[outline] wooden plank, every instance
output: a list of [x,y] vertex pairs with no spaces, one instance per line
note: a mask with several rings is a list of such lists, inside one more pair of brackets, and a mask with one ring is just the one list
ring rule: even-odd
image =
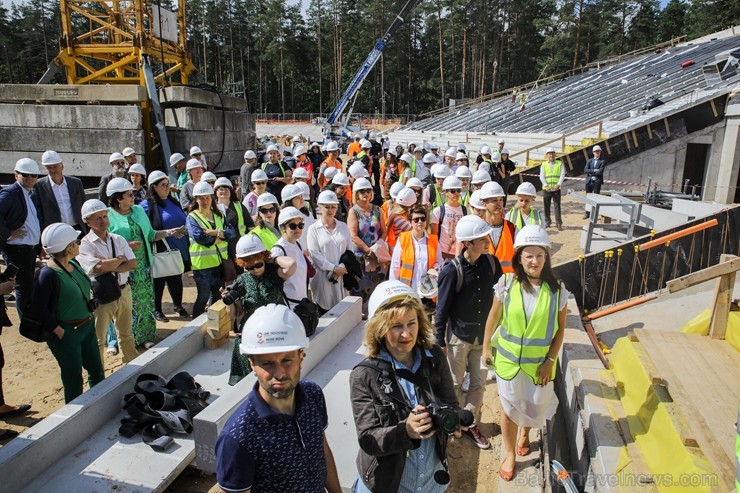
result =
[[674,293],[717,277],[740,270],[740,257],[732,256],[728,256],[731,258],[720,263],[693,273],[668,281],[667,286],[670,293]]
[[636,329],[635,332],[652,359],[671,396],[683,415],[687,418],[701,450],[714,467],[719,479],[718,491],[729,491],[734,483],[734,435],[726,431],[734,422],[740,383],[736,376],[740,373],[740,353],[732,354],[726,351],[727,342],[714,341],[707,337],[698,335],[654,330]]
[[[723,275],[718,279],[716,284],[714,302],[710,321],[709,334],[712,339],[724,340],[729,319],[729,315],[736,276],[736,272],[733,272]],[[720,261],[723,262],[734,256],[722,254]]]
[[648,134],[649,139],[652,139],[653,137],[652,129],[650,123],[647,123],[646,127]]

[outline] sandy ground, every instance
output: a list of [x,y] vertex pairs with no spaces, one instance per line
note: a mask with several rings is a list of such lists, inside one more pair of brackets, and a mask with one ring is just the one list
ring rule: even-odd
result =
[[[30,403],[33,407],[27,416],[9,419],[0,423],[0,427],[24,431],[64,405],[61,382],[57,365],[46,345],[34,343],[20,336],[17,330],[18,322],[14,304],[9,302],[9,315],[15,326],[3,330],[2,342],[6,363],[3,373],[3,386],[6,402],[10,404]],[[452,482],[448,491],[455,493],[490,492],[498,490],[499,452],[502,446],[499,424],[500,406],[495,382],[488,382],[486,390],[480,427],[486,436],[491,437],[492,448],[488,450],[480,450],[465,439],[452,441],[448,450],[450,459]],[[560,232],[553,228],[549,229],[553,246],[554,264],[568,260],[580,254],[579,241],[581,228],[584,223],[582,204],[564,195],[563,208],[564,231]],[[214,476],[204,475],[194,468],[188,468],[166,491],[173,493],[202,493],[217,490]],[[171,319],[169,323],[158,323],[157,338],[161,340],[179,327],[185,320],[174,316],[167,291],[165,291],[164,312]],[[122,366],[121,355],[107,358],[104,364],[108,376]],[[195,290],[191,276],[185,276],[185,300],[194,300]],[[190,311],[191,303],[185,303],[186,310]],[[541,207],[541,197],[534,206]]]

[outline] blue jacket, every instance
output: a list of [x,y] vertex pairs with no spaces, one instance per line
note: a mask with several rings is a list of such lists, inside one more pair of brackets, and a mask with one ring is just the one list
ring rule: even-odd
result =
[[[17,181],[15,184],[5,187],[0,190],[0,250],[3,250],[9,237],[13,231],[23,226],[25,222],[28,212],[23,188]],[[32,193],[31,198],[36,208],[38,218],[41,225],[41,219],[40,215],[41,207],[37,196]]]

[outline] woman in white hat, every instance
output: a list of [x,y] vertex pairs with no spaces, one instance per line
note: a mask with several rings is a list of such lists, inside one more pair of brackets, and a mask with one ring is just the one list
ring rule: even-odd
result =
[[257,169],[252,172],[251,179],[251,183],[252,189],[243,200],[242,203],[247,209],[253,220],[256,220],[258,214],[257,205],[258,198],[267,191],[267,185],[268,177],[261,169]]
[[281,237],[270,251],[273,258],[286,256],[292,258],[296,263],[296,269],[294,274],[285,280],[284,291],[288,304],[292,308],[304,298],[308,297],[308,258],[309,254],[306,245],[301,243],[301,236],[307,229],[305,217],[299,209],[284,203],[278,219]]
[[301,212],[305,226],[299,239],[303,249],[307,249],[307,237],[308,229],[316,220],[311,211],[305,195],[311,192],[306,183],[297,183],[286,186],[281,193],[283,202],[281,209],[283,210],[289,207],[293,207]]
[[483,342],[482,364],[496,369],[499,395],[503,409],[501,423],[505,455],[499,474],[504,481],[511,481],[515,474],[516,455],[527,456],[530,448],[529,429],[542,427],[554,415],[558,403],[553,384],[556,373],[556,360],[563,342],[569,293],[552,271],[549,236],[539,225],[526,225],[516,236],[513,263],[515,273],[502,276],[494,288],[495,296],[486,324]]
[[269,192],[267,192],[259,196],[257,203],[258,214],[255,220],[255,226],[249,233],[257,235],[268,250],[279,240],[280,234],[277,221],[279,212],[279,207],[277,198]]
[[147,191],[146,170],[142,164],[135,163],[130,165],[128,170],[129,178],[134,188],[133,190],[134,194],[134,202],[137,206],[144,200],[146,199]]
[[[234,227],[236,235],[228,243],[229,258],[235,258],[236,244],[239,239],[253,229],[255,225],[253,220],[249,212],[237,199],[236,192],[232,183],[228,177],[220,177],[215,181],[214,188],[216,199],[216,206],[225,216],[227,221]],[[243,271],[237,264],[237,273],[239,274]]]
[[392,207],[387,220],[387,228],[386,241],[391,248],[394,248],[401,233],[412,230],[412,225],[410,221],[410,210],[416,204],[417,198],[417,194],[410,188],[403,187],[397,193]]
[[344,173],[338,172],[332,179],[329,189],[335,193],[339,202],[338,210],[336,216],[337,220],[347,223],[347,215],[351,205],[349,198],[351,194],[351,186],[349,182],[349,177]]
[[390,198],[390,188],[394,183],[399,182],[401,171],[396,150],[389,148],[386,152],[383,160],[381,160],[380,172],[381,188],[382,197],[387,200]]

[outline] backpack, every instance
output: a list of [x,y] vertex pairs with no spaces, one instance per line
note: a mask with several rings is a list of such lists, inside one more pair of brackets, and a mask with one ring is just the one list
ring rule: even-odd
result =
[[[438,233],[438,237],[442,229],[442,225],[444,220],[446,208],[446,204],[443,204],[440,208],[440,215]],[[463,212],[463,216],[469,215],[468,214],[467,209],[465,205],[460,204],[460,208],[461,207]]]
[[[457,256],[447,261],[452,263],[456,271],[457,278],[456,283],[456,287],[455,292],[459,293],[462,287],[463,283],[463,279],[464,275],[459,257]],[[495,276],[496,270],[496,266],[494,258],[493,260],[493,255],[489,254],[482,255],[487,258],[491,266],[491,269]]]

